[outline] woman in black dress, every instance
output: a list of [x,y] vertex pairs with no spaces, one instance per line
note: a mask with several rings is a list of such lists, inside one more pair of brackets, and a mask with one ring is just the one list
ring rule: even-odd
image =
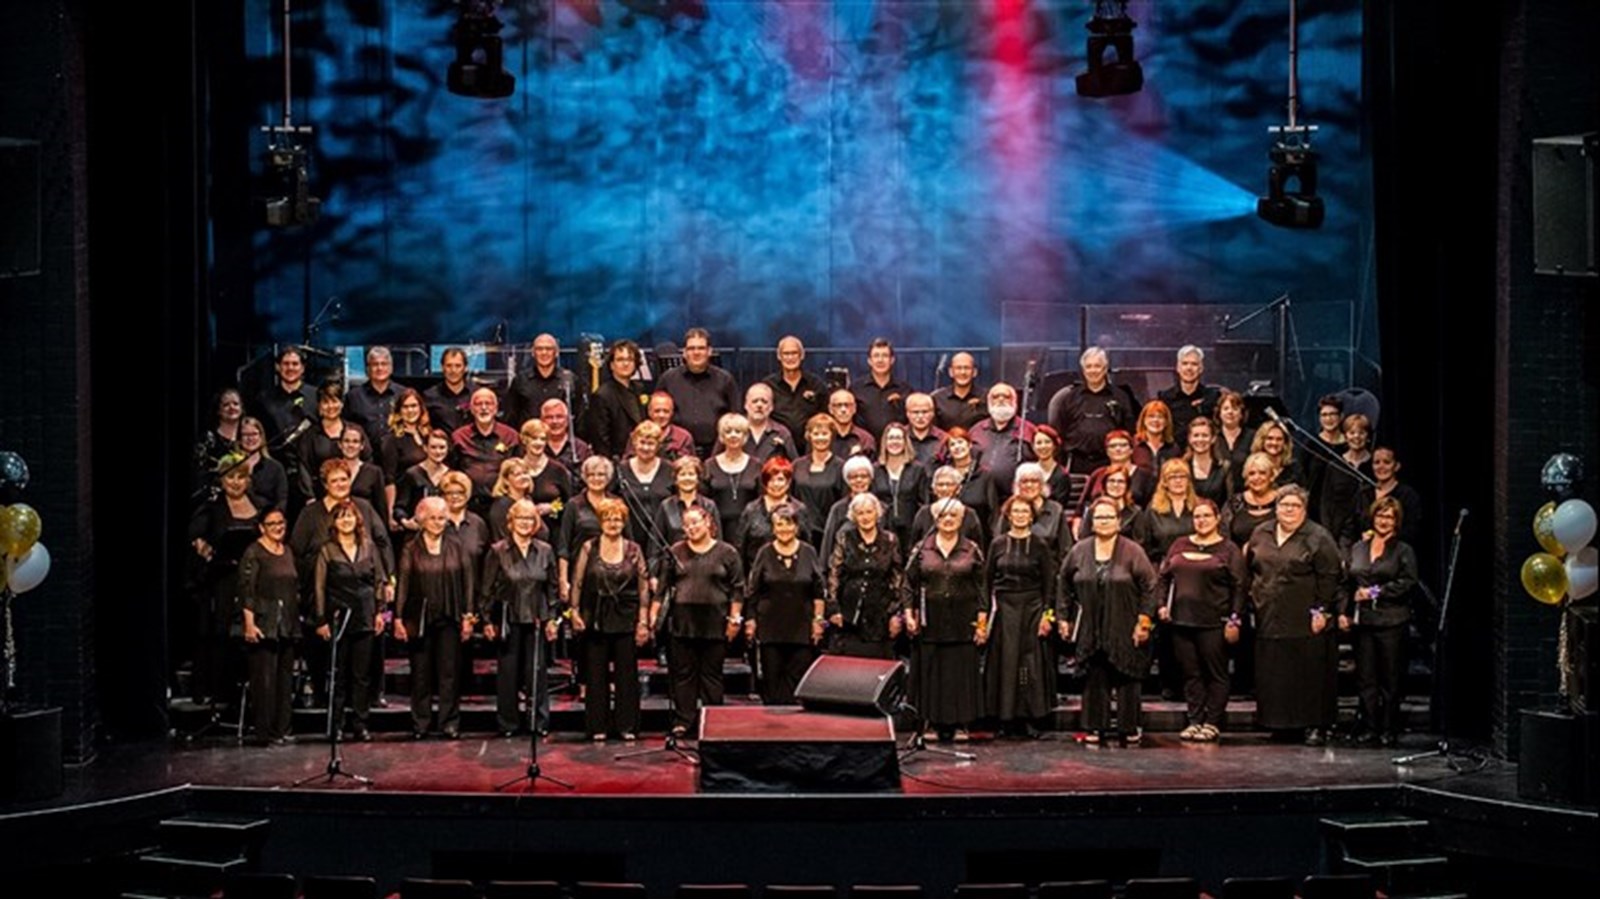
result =
[[618,465],[615,491],[629,507],[629,537],[645,551],[647,558],[652,558],[665,551],[665,544],[658,545],[659,536],[652,534],[656,512],[662,503],[674,490],[671,467],[659,455],[662,433],[660,427],[651,421],[642,421],[632,430],[631,443],[634,452]]
[[1221,452],[1216,440],[1216,428],[1211,419],[1204,416],[1198,416],[1189,423],[1187,443],[1183,458],[1188,465],[1195,492],[1198,497],[1211,500],[1216,508],[1220,510],[1232,494],[1232,481],[1230,468],[1227,457]]
[[396,485],[395,508],[392,515],[404,531],[410,533],[420,530],[420,525],[414,518],[415,507],[422,498],[439,495],[439,482],[450,470],[446,461],[450,451],[450,435],[442,430],[434,429],[428,433],[425,444],[425,459],[403,471]]
[[240,673],[239,658],[230,637],[236,633],[239,567],[242,556],[259,538],[262,509],[250,494],[251,476],[240,454],[225,454],[217,460],[221,492],[194,512],[188,531],[194,553],[195,640],[191,676],[191,698],[202,704],[235,693]]
[[961,477],[961,486],[956,496],[966,509],[966,516],[973,519],[980,534],[979,547],[986,546],[994,516],[1000,501],[1000,491],[990,471],[982,465],[974,450],[971,440],[965,429],[958,427],[947,432],[945,448],[949,466]]
[[917,462],[915,449],[911,444],[908,427],[898,422],[884,428],[879,444],[878,464],[872,472],[871,490],[884,504],[886,518],[885,527],[895,534],[897,541],[903,546],[908,542],[916,514],[929,500],[931,476],[927,469]]
[[1273,485],[1279,487],[1289,484],[1307,486],[1307,476],[1299,460],[1294,457],[1293,444],[1284,428],[1274,422],[1267,422],[1257,429],[1252,444],[1252,453],[1263,453],[1271,459],[1275,467]]
[[989,605],[984,594],[985,556],[975,543],[961,536],[962,517],[971,514],[958,499],[934,503],[935,531],[911,550],[907,568],[908,607],[904,614],[905,627],[914,638],[910,692],[916,708],[942,741],[968,739],[970,724],[983,715],[979,665],[980,648],[988,641]]
[[425,403],[420,393],[413,388],[406,388],[399,394],[388,420],[379,449],[379,459],[386,483],[386,504],[383,508],[390,511],[389,527],[392,532],[400,530],[398,514],[394,512],[398,494],[398,481],[407,470],[428,458],[427,439],[433,429]]
[[601,533],[600,504],[609,499],[615,499],[607,492],[615,474],[615,467],[611,460],[602,456],[590,456],[581,463],[580,468],[584,490],[569,500],[563,511],[555,545],[559,566],[562,603],[570,602],[572,585],[571,574],[576,555],[584,544]]
[[548,535],[555,535],[558,530],[562,511],[573,490],[571,475],[565,467],[548,455],[548,429],[540,419],[534,418],[523,423],[518,432],[524,452],[522,457],[534,482],[530,496],[539,508]]
[[992,543],[986,559],[986,596],[992,598],[991,638],[985,671],[987,711],[999,719],[1001,733],[1035,737],[1038,724],[1052,714],[1056,700],[1054,660],[1045,642],[1052,634],[1055,615],[1053,598],[1057,556],[1055,542],[1035,533],[1035,506],[1018,493],[1003,504],[1001,514],[1006,527]]
[[[1319,522],[1338,540],[1343,540],[1346,535],[1359,531],[1359,523],[1363,518],[1363,511],[1358,508],[1360,490],[1365,482],[1344,468],[1326,462],[1320,482],[1320,494],[1318,501]],[[1369,421],[1366,416],[1356,413],[1345,418],[1341,425],[1343,441],[1337,451],[1348,466],[1368,479],[1375,480],[1371,464],[1372,455],[1369,444],[1370,432]]]
[[1322,746],[1335,719],[1337,708],[1336,680],[1337,664],[1336,622],[1344,615],[1346,593],[1341,589],[1342,563],[1336,543],[1326,530],[1307,518],[1308,492],[1297,484],[1279,487],[1275,522],[1256,529],[1245,548],[1256,626],[1255,657],[1258,724],[1282,736],[1302,736],[1307,745]]
[[[447,533],[448,511],[445,498],[429,497],[419,502],[416,514],[422,529],[400,555],[394,627],[395,639],[409,644],[411,659],[411,696],[412,734],[417,740],[426,736],[435,723],[447,739],[458,739],[460,731],[458,676],[461,644],[470,638],[474,622],[476,569],[471,558],[457,538]],[[435,694],[438,699],[438,714],[435,720],[432,707]],[[447,484],[446,491],[460,488]]]
[[781,455],[774,455],[763,464],[761,471],[761,495],[747,504],[742,513],[732,541],[748,567],[761,547],[772,540],[771,514],[776,509],[786,506],[792,508],[800,525],[802,536],[810,534],[811,511],[800,501],[792,496],[793,465]]
[[1194,532],[1173,542],[1161,567],[1161,596],[1165,598],[1158,617],[1171,636],[1173,654],[1183,675],[1183,692],[1187,707],[1187,723],[1179,738],[1189,741],[1216,742],[1224,725],[1230,685],[1226,644],[1236,644],[1240,636],[1246,577],[1243,554],[1233,542],[1221,535],[1216,503],[1202,497],[1193,509]]
[[821,563],[815,548],[799,539],[800,528],[798,510],[782,505],[771,513],[772,540],[757,552],[745,584],[746,639],[758,642],[762,676],[760,683],[763,703],[770,705],[787,705],[795,703],[794,690],[814,659],[824,630],[825,584]]
[[1250,454],[1255,432],[1246,425],[1247,409],[1242,395],[1230,390],[1224,390],[1218,399],[1217,442],[1219,451],[1234,472],[1241,471],[1245,461]]
[[[325,641],[339,640],[333,709],[341,712],[349,697],[352,740],[369,741],[368,719],[372,701],[374,636],[384,629],[382,611],[386,604],[390,575],[355,502],[345,499],[334,510],[330,537],[317,553],[313,574],[313,619],[318,637]],[[333,727],[343,728],[341,714]]]
[[[674,493],[661,502],[655,513],[655,531],[663,543],[662,557],[656,562],[665,562],[666,550],[686,537],[685,514],[692,509],[700,509],[708,514],[712,539],[720,539],[720,517],[713,501],[701,494],[703,466],[694,456],[682,456],[672,462]],[[659,583],[656,590],[665,590]]]
[[265,442],[265,428],[260,419],[246,416],[240,422],[238,432],[239,437],[238,452],[243,454],[245,467],[249,470],[251,481],[250,492],[253,502],[261,509],[287,509],[289,490],[288,476],[282,463],[271,457]]
[[881,502],[870,495],[858,495],[851,503],[850,513],[854,528],[842,530],[834,545],[828,563],[828,617],[840,634],[832,651],[842,655],[883,659],[894,659],[893,645],[902,630],[905,599],[904,565],[901,546],[893,534],[880,527],[882,516]]
[[344,404],[342,383],[335,378],[324,383],[317,391],[318,417],[310,429],[301,434],[296,445],[296,457],[300,462],[299,468],[301,496],[308,499],[321,498],[321,484],[315,481],[324,461],[341,457],[339,444],[348,423],[342,419]]
[[832,418],[825,413],[818,413],[806,421],[805,432],[810,452],[795,461],[793,493],[811,512],[812,522],[803,538],[815,546],[820,546],[826,516],[845,491],[842,472],[843,462],[832,450],[833,433]]
[[[931,496],[929,502],[920,509],[913,520],[909,540],[901,546],[902,552],[917,545],[936,530],[934,509],[942,500],[957,499],[963,483],[961,473],[951,466],[945,465],[936,469],[931,480]],[[964,515],[962,521],[961,536],[977,543],[982,540],[982,530],[972,515]]]
[[255,712],[255,740],[263,746],[287,744],[292,740],[292,692],[295,640],[300,635],[299,608],[299,582],[294,555],[285,543],[287,521],[283,511],[268,511],[260,520],[258,540],[247,548],[240,559],[238,588],[243,620],[243,637],[247,648],[249,679],[249,701]]
[[[1143,549],[1136,542],[1121,535],[1117,503],[1102,498],[1092,502],[1087,512],[1091,533],[1068,552],[1057,576],[1057,617],[1059,633],[1064,640],[1076,640],[1078,657],[1086,669],[1082,724],[1088,741],[1096,744],[1104,738],[1137,743],[1141,737],[1141,685],[1150,665],[1150,636],[1157,605],[1157,576]],[[1116,697],[1117,729],[1110,730],[1110,707],[1113,691]]]
[[504,738],[520,731],[523,723],[518,693],[527,692],[534,710],[548,707],[547,667],[543,654],[543,640],[553,639],[557,619],[557,577],[556,556],[550,544],[538,536],[543,524],[535,503],[525,498],[516,501],[507,509],[508,534],[490,546],[483,567],[482,590],[478,606],[485,616],[484,636],[497,646],[496,708],[497,728]]
[[651,599],[651,619],[660,623],[663,604],[669,607],[665,622],[669,638],[669,664],[674,712],[673,736],[686,737],[697,721],[699,706],[721,706],[724,699],[723,669],[728,643],[738,635],[742,625],[744,571],[736,549],[714,537],[715,510],[692,504],[681,513],[684,538],[671,545],[660,571],[661,591]]
[[339,442],[339,453],[351,473],[351,494],[364,500],[378,512],[383,527],[387,528],[390,519],[385,478],[380,466],[363,460],[368,454],[365,432],[357,425],[347,425]]
[[446,505],[446,532],[457,540],[476,574],[480,571],[483,557],[492,541],[487,523],[468,507],[474,489],[469,477],[461,471],[450,471],[440,481],[440,494]]
[[1242,470],[1243,489],[1231,499],[1222,510],[1222,532],[1242,550],[1258,526],[1274,520],[1278,488],[1272,483],[1276,465],[1266,453],[1251,453],[1244,463]]
[[584,543],[577,554],[573,573],[574,627],[581,635],[585,683],[585,729],[593,740],[603,740],[607,734],[616,734],[626,741],[636,740],[640,717],[640,693],[637,652],[651,639],[648,575],[645,555],[640,545],[624,536],[630,509],[623,501],[611,497],[599,502],[600,535]]
[[717,506],[719,517],[719,534],[731,537],[736,534],[740,518],[747,504],[760,493],[761,462],[747,452],[745,446],[750,430],[749,421],[742,414],[728,413],[719,418],[716,429],[723,448],[705,462],[703,491]]
[[1377,500],[1371,512],[1372,531],[1349,549],[1348,572],[1353,599],[1351,622],[1355,635],[1356,672],[1364,729],[1359,739],[1377,740],[1385,746],[1396,744],[1403,724],[1400,709],[1402,679],[1405,671],[1403,648],[1405,627],[1410,618],[1411,596],[1419,576],[1414,550],[1398,537],[1404,514],[1401,503],[1392,496]]
[[849,507],[854,497],[871,493],[874,473],[873,463],[867,456],[854,456],[844,462],[842,473],[847,492],[827,511],[820,547],[823,558],[831,556],[832,546],[837,534],[850,523]]
[[1066,510],[1074,510],[1079,499],[1073,496],[1072,484],[1065,461],[1059,458],[1062,443],[1059,435],[1053,427],[1044,424],[1036,426],[1032,447],[1037,461],[1046,478],[1046,494],[1061,505]]

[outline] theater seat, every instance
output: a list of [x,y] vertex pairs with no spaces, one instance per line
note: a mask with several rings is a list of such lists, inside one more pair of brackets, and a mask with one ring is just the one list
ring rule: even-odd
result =
[[742,883],[726,883],[722,884],[688,884],[680,885],[675,896],[681,898],[714,898],[747,897],[753,895],[750,886]]
[[534,898],[540,900],[547,898],[560,898],[565,896],[558,882],[552,881],[517,881],[497,880],[486,883],[484,895],[487,898]]
[[1104,879],[1042,882],[1039,886],[1036,896],[1040,898],[1109,898],[1113,896],[1111,883]]
[[640,897],[650,896],[644,885],[640,883],[608,882],[594,882],[580,881],[573,885],[572,896],[576,898],[587,898]]
[[306,898],[328,898],[328,900],[349,900],[349,898],[377,898],[379,894],[376,879],[371,876],[347,875],[307,875],[302,880],[302,895]]
[[1296,896],[1295,880],[1290,877],[1244,877],[1228,878],[1224,880],[1219,896],[1223,898],[1244,898],[1244,900],[1267,900],[1267,898],[1291,898]]
[[472,881],[462,879],[407,878],[402,881],[398,894],[403,898],[476,898],[484,896]]
[[1370,876],[1360,873],[1336,875],[1314,875],[1306,877],[1300,887],[1299,896],[1308,900],[1322,900],[1322,898],[1371,898],[1376,896],[1375,887]]
[[1166,878],[1141,878],[1129,879],[1124,888],[1122,896],[1126,898],[1142,898],[1198,897],[1200,893],[1198,882],[1194,878],[1178,877]]
[[1021,883],[985,883],[983,884],[958,884],[955,890],[955,896],[966,898],[1025,898],[1030,896],[1026,885]]
[[295,876],[284,873],[230,873],[225,876],[222,896],[226,898],[243,897],[278,898],[293,898],[299,896]]

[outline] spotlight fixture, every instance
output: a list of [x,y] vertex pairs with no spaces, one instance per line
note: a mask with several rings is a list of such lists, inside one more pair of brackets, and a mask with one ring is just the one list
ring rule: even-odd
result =
[[1317,126],[1300,124],[1297,65],[1297,0],[1290,0],[1289,69],[1286,125],[1268,127],[1276,139],[1268,154],[1272,164],[1268,173],[1268,194],[1257,201],[1257,216],[1278,228],[1315,229],[1322,225],[1325,215],[1324,202],[1317,195],[1318,157],[1312,146],[1312,136]]
[[489,99],[507,98],[515,91],[515,77],[505,70],[503,62],[504,47],[499,34],[503,26],[494,12],[499,0],[461,0],[459,17],[452,29],[451,37],[455,50],[455,58],[448,66],[447,85],[449,92],[462,96]]
[[309,151],[299,142],[300,135],[310,135],[313,130],[310,126],[296,126],[292,115],[291,44],[292,0],[283,0],[283,104],[281,121],[275,125],[263,126],[261,130],[270,136],[265,158],[268,189],[264,207],[265,222],[269,227],[282,228],[312,224],[320,215],[321,200],[310,194]]
[[[1085,27],[1091,33],[1087,40],[1087,55],[1088,71],[1075,77],[1076,91],[1080,96],[1099,98],[1137,93],[1143,86],[1142,66],[1134,57],[1134,41],[1132,33],[1137,24],[1127,14],[1128,0],[1095,0],[1094,15]],[[1108,51],[1114,53],[1115,61],[1106,61]]]

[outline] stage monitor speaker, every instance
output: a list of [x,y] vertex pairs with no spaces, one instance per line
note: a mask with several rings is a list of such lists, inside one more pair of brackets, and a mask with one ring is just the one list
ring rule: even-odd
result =
[[796,689],[795,697],[804,708],[815,711],[872,715],[892,715],[900,706],[905,694],[906,670],[901,661],[830,655],[823,655],[818,658],[804,675]]
[[1590,762],[1600,738],[1597,734],[1600,713],[1573,714],[1564,710],[1523,710],[1521,714],[1520,747],[1518,762],[1518,793],[1521,798],[1567,804],[1589,804],[1595,799],[1596,775]]
[[1567,617],[1565,632],[1565,687],[1573,713],[1600,713],[1600,658],[1600,609],[1592,605],[1569,605],[1563,614]]
[[1532,148],[1534,263],[1536,273],[1588,277],[1600,276],[1597,263],[1596,199],[1597,195],[1596,156],[1600,149],[1597,133],[1591,133],[1535,139]]
[[59,796],[63,790],[62,713],[60,708],[14,708],[0,715],[0,801],[29,801]]
[[41,266],[41,217],[40,144],[35,141],[0,138],[0,279],[39,274]]

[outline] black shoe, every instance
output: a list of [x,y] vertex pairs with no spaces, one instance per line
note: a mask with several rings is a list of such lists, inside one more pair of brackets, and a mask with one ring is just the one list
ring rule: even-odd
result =
[[499,737],[508,739],[514,737],[516,733],[515,729],[501,729],[499,732]]
[[418,741],[424,740],[427,738],[427,734],[424,730],[413,729],[411,733],[412,739]]
[[363,725],[358,725],[352,730],[350,739],[355,742],[368,742],[372,739],[369,729]]
[[1310,728],[1305,731],[1304,744],[1310,747],[1318,747],[1325,746],[1327,742],[1326,734],[1322,729],[1316,728]]
[[452,741],[460,739],[460,732],[456,729],[445,729],[443,732],[444,739]]

